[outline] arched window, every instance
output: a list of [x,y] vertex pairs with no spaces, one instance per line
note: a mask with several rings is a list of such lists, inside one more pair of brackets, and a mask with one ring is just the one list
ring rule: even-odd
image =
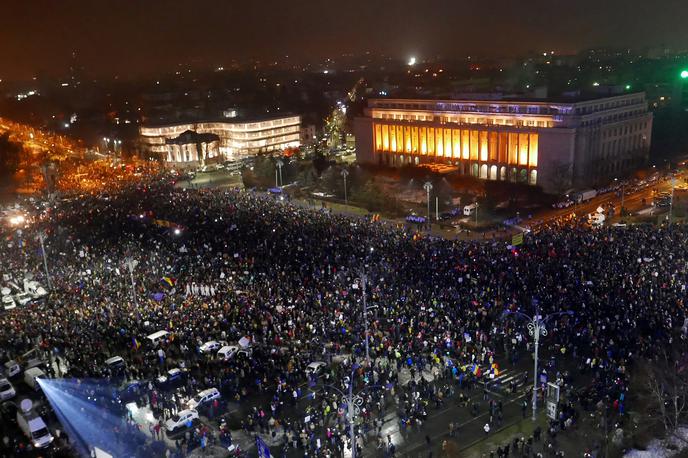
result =
[[490,169],[490,180],[497,180],[497,167],[496,165],[492,165]]
[[473,164],[471,167],[471,176],[478,177],[479,175],[479,168],[478,164]]
[[520,172],[519,178],[519,182],[523,183],[527,183],[528,175],[528,173],[526,169],[521,169]]
[[488,177],[488,168],[487,164],[483,164],[480,168],[480,178],[483,179],[487,179]]
[[505,181],[507,180],[507,168],[504,166],[503,165],[500,169],[500,180]]
[[532,185],[536,185],[537,183],[537,171],[536,169],[532,169],[530,173],[530,177],[529,184]]

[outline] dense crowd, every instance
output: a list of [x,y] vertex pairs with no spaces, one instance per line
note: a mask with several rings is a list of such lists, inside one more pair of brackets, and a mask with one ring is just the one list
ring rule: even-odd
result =
[[[118,354],[126,360],[124,380],[152,380],[174,366],[187,368],[190,376],[178,390],[166,393],[144,382],[141,395],[161,422],[179,410],[181,402],[203,388],[217,387],[223,400],[210,406],[207,416],[222,421],[218,435],[198,428],[181,436],[167,453],[183,455],[188,449],[213,443],[232,445],[232,431],[260,432],[304,456],[338,456],[348,445],[348,419],[339,391],[363,391],[357,428],[361,450],[373,436],[382,455],[395,456],[394,442],[383,433],[379,420],[388,411],[398,412],[400,431],[421,428],[429,410],[460,396],[459,406],[474,413],[489,410],[488,430],[500,421],[501,406],[485,395],[483,402],[468,401],[471,393],[478,389],[475,366],[486,372],[510,362],[533,347],[525,323],[504,311],[547,314],[570,311],[549,321],[544,346],[594,379],[583,399],[593,407],[600,401],[619,412],[626,408],[629,370],[638,356],[651,356],[678,339],[684,339],[687,238],[684,227],[660,228],[639,226],[595,230],[573,227],[546,229],[526,237],[524,245],[509,248],[505,242],[463,242],[421,236],[383,223],[306,208],[252,191],[180,189],[162,181],[132,186],[115,193],[61,202],[22,233],[25,244],[4,243],[0,248],[2,274],[20,278],[27,271],[46,284],[40,252],[32,236],[37,229],[47,230],[46,249],[53,289],[44,303],[10,311],[0,316],[0,344],[6,360],[38,346],[52,362],[48,375],[74,379],[110,377],[105,360]],[[241,337],[252,341],[253,354],[221,362],[198,348],[212,339],[236,343]],[[361,278],[367,279],[370,366],[366,365]],[[254,406],[237,426],[223,416],[228,402]],[[562,405],[559,430],[576,419],[574,394]],[[146,336],[164,329],[170,337],[155,347],[146,342]],[[306,372],[312,361],[326,361],[324,372],[317,377]],[[133,297],[127,259],[139,261],[133,269],[136,301]],[[513,445],[523,452],[536,438]],[[411,381],[400,383],[402,369],[411,373]],[[159,435],[161,423],[151,424],[151,437]],[[16,232],[6,232],[5,241],[17,241]],[[419,375],[434,371],[432,383]],[[310,418],[293,415],[297,407]],[[322,394],[308,396],[318,387]]]

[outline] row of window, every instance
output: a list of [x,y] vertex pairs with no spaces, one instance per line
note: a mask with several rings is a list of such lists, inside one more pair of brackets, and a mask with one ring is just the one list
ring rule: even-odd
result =
[[416,113],[387,113],[373,112],[373,118],[378,119],[384,119],[404,121],[417,121],[446,123],[463,124],[498,125],[522,127],[520,126],[550,128],[556,124],[552,121],[533,119],[511,118],[483,117],[457,116],[436,116],[432,114]]
[[628,137],[607,141],[602,143],[602,153],[605,158],[609,157],[609,154],[616,154],[640,149],[644,146],[644,142],[640,133],[632,137]]
[[621,126],[606,130],[601,133],[603,138],[625,135],[642,130],[645,130],[648,126],[648,122],[637,122],[635,123],[627,124],[621,128]]
[[[456,166],[459,173],[463,175],[469,175],[476,178],[497,181],[507,181],[525,183],[532,185],[537,184],[537,169],[530,169],[484,164],[480,165],[476,163],[470,164],[458,161],[452,163]],[[403,155],[384,155],[380,157],[381,163],[395,166],[408,165],[420,165],[422,157],[416,156],[411,156]]]
[[551,115],[570,114],[573,110],[570,105],[535,105],[524,103],[489,103],[485,104],[423,101],[419,102],[399,101],[391,102],[375,100],[370,102],[370,108],[377,108],[405,110],[446,111],[461,113],[498,113]]
[[616,100],[610,101],[603,103],[581,107],[577,107],[575,110],[576,114],[588,114],[604,110],[612,109],[620,107],[643,103],[644,101],[644,96],[639,96],[630,99]]
[[[371,107],[407,110],[470,112],[528,114],[553,115],[566,115],[574,113],[574,108],[571,104],[559,105],[537,105],[525,103],[478,103],[456,102],[426,101],[398,101],[374,100],[370,102]],[[583,106],[575,106],[575,114],[583,115],[606,110],[643,103],[645,98],[642,94],[637,97],[615,100]]]
[[[620,113],[616,113],[612,115],[604,116],[597,117],[593,119],[583,121],[581,124],[584,127],[605,124],[613,123],[633,118],[646,112],[643,110],[633,110]],[[647,125],[647,121],[643,124]]]
[[401,125],[393,125],[374,123],[373,127],[374,145],[375,152],[384,152],[401,153],[469,160],[492,161],[501,163],[536,167],[538,163],[538,147],[539,135],[535,133],[501,132],[467,129],[455,129],[436,127]]

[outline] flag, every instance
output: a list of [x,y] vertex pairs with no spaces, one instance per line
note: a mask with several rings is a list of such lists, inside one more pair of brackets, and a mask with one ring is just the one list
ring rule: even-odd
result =
[[140,344],[135,337],[132,337],[132,346],[135,351],[139,349],[141,345]]
[[167,285],[170,287],[174,287],[176,283],[176,279],[171,277],[165,276],[163,276],[161,280],[162,283]]

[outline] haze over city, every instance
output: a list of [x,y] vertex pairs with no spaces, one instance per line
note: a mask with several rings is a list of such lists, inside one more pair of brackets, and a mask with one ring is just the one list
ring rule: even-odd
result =
[[223,65],[252,58],[266,61],[289,57],[300,62],[368,52],[399,58],[415,55],[425,58],[440,56],[451,59],[467,56],[510,57],[544,49],[563,54],[575,53],[586,48],[606,46],[639,48],[660,46],[677,47],[688,39],[684,18],[688,16],[688,4],[679,0],[664,0],[657,2],[609,0],[601,2],[590,0],[571,2],[536,0],[521,2],[502,0],[487,2],[445,0],[426,2],[404,0],[390,1],[307,1],[283,2],[272,0],[258,2],[163,0],[139,2],[68,0],[59,2],[9,2],[3,6],[3,26],[0,30],[0,78],[7,80],[29,78],[41,73],[55,75],[63,71],[73,52],[77,52],[83,64],[93,76],[119,75],[125,77],[174,69],[179,64]]

